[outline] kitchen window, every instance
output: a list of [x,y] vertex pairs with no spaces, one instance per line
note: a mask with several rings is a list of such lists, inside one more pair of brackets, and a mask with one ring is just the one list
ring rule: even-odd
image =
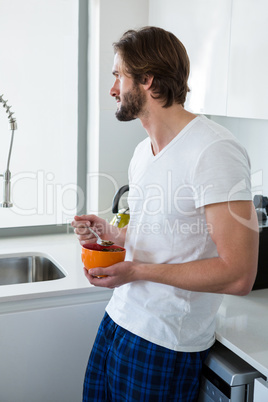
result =
[[[88,13],[86,0],[0,0],[0,93],[10,106],[16,119],[18,128],[14,134],[14,140],[10,163],[11,179],[11,194],[12,208],[0,208],[0,235],[26,233],[30,227],[41,233],[52,231],[66,231],[66,227],[76,213],[84,213],[86,178],[87,74],[87,29]],[[11,134],[7,115],[0,102],[0,174],[3,174],[6,168]],[[0,204],[3,197],[2,191],[3,177],[0,177]]]

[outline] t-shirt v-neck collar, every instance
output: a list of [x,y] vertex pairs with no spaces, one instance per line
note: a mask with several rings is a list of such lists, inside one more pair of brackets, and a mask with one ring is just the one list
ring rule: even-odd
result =
[[151,160],[154,161],[158,160],[163,154],[179,140],[199,119],[199,116],[197,116],[186,125],[170,142],[156,155],[153,154],[152,145],[152,144],[149,138],[149,149]]

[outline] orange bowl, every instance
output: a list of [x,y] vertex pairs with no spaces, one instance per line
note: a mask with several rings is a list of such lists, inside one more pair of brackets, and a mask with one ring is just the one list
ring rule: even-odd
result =
[[[82,252],[81,256],[85,269],[89,269],[97,267],[107,267],[120,262],[124,261],[126,252],[125,248],[115,245],[110,246],[106,247],[101,246],[95,243],[90,243],[82,245]],[[116,248],[121,250],[119,251],[109,251]]]

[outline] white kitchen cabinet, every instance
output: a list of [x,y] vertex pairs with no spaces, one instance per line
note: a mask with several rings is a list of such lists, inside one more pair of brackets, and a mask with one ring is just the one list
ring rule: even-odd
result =
[[268,400],[268,383],[261,378],[257,379],[255,379],[254,384],[254,394],[253,401],[256,402],[267,402]]
[[176,35],[182,42],[185,46],[189,56],[191,65],[189,84],[191,91],[187,98],[185,106],[187,110],[198,113],[221,115],[226,115],[227,89],[228,65],[230,33],[231,0],[208,0],[202,1],[190,0],[186,1],[170,0],[154,0],[150,1],[149,12],[149,24],[158,26],[170,31]]
[[233,117],[247,117],[259,119],[268,119],[268,17],[268,5],[267,0],[233,0],[231,31],[228,92],[227,115]]
[[236,117],[262,119],[268,119],[268,5],[267,0],[200,0],[150,0],[149,23],[171,31],[181,39],[189,54],[191,65],[191,71],[189,83],[192,90],[185,105],[188,110],[198,113]]
[[41,308],[25,311],[0,314],[0,402],[81,402],[83,380],[88,358],[99,324],[104,312],[107,301],[99,301],[74,305],[46,308]]

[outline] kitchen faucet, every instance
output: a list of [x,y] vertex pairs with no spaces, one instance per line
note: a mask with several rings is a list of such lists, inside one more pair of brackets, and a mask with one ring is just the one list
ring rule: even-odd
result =
[[8,100],[4,100],[3,97],[5,95],[0,95],[0,103],[2,103],[5,110],[8,115],[9,125],[10,123],[10,129],[12,130],[11,139],[8,157],[6,170],[4,174],[0,174],[1,177],[3,177],[3,201],[0,205],[1,207],[5,208],[9,208],[13,206],[13,205],[10,200],[10,196],[11,190],[10,192],[11,178],[11,173],[9,169],[11,155],[13,142],[14,135],[14,131],[17,129],[17,125],[16,120],[13,115],[15,113],[10,111],[11,107],[7,105]]

